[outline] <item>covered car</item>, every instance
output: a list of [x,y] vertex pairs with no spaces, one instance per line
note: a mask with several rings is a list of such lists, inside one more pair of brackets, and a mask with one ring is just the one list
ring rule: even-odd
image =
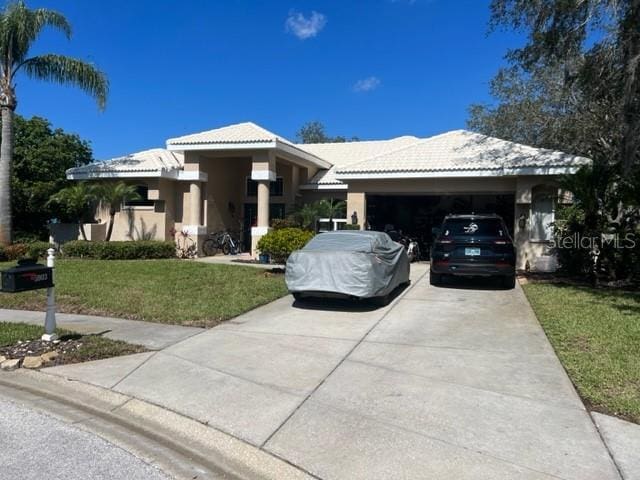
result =
[[347,230],[317,234],[303,249],[293,252],[288,259],[286,266],[285,277],[288,289],[297,298],[312,296],[330,297],[335,296],[354,297],[359,299],[376,298],[382,303],[387,303],[391,294],[398,286],[409,283],[410,262],[403,246],[395,242],[384,232]]

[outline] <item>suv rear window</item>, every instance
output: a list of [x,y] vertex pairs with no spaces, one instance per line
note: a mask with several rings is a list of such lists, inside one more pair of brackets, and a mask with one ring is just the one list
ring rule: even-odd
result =
[[487,219],[452,219],[446,220],[441,231],[443,236],[479,236],[502,237],[506,237],[508,234],[502,221],[498,219],[489,218]]

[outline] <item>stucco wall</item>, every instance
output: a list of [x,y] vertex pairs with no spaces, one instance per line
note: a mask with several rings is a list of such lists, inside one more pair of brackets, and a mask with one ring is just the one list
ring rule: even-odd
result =
[[[154,206],[136,206],[130,207],[118,206],[114,219],[114,224],[111,237],[113,241],[139,240],[144,239],[161,240],[170,239],[169,230],[174,226],[175,210],[175,182],[166,179],[150,178],[136,179],[126,180],[125,183],[133,185],[144,185],[148,187],[149,199],[155,200]],[[101,204],[96,211],[95,217],[98,222],[105,225],[104,230],[106,235],[106,227],[109,221],[109,209]],[[102,227],[92,227],[96,234],[94,239],[101,239],[98,233],[102,231]]]

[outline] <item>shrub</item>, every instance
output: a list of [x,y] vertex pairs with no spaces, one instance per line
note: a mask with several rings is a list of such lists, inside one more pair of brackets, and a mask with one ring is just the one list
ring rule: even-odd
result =
[[23,243],[15,243],[4,247],[4,253],[7,260],[12,261],[17,260],[26,256],[28,252],[28,245]]
[[13,244],[22,243],[27,243],[27,244],[41,241],[41,238],[37,235],[32,233],[26,232],[15,232],[13,236]]
[[271,219],[271,227],[275,230],[286,228],[295,228],[300,227],[299,223],[294,220],[296,219],[290,218],[278,219]]
[[27,250],[26,256],[36,259],[41,258],[46,258],[48,249],[54,247],[47,242],[41,241],[34,241],[27,245],[28,249]]
[[94,242],[78,240],[65,243],[63,247],[63,253],[66,257],[81,258],[116,260],[154,259],[165,258],[172,258],[176,256],[176,248],[174,243],[169,241],[127,241],[105,242]]
[[8,261],[8,258],[5,251],[5,247],[0,246],[0,261]]
[[284,263],[293,251],[303,248],[315,234],[309,231],[298,228],[281,228],[283,229],[273,230],[261,237],[256,247],[261,253],[270,255],[272,261],[276,263]]

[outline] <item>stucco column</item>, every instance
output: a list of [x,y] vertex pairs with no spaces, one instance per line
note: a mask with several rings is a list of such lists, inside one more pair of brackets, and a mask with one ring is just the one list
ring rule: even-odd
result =
[[290,206],[292,207],[296,204],[297,196],[299,191],[300,181],[300,167],[292,164],[291,167],[291,183],[289,199]]
[[351,217],[355,211],[357,217],[357,221],[361,229],[365,229],[367,220],[366,213],[366,192],[348,191],[347,196],[347,218],[350,223]]
[[269,189],[270,181],[266,180],[259,180],[257,190],[257,227],[268,228],[270,223],[269,212]]
[[202,207],[201,186],[200,182],[194,181],[190,183],[190,215],[189,224],[192,225],[197,226],[201,225],[201,211]]
[[257,244],[260,238],[269,231],[270,217],[269,210],[270,182],[275,181],[276,177],[276,163],[275,152],[271,150],[256,152],[252,157],[252,166],[251,179],[257,182],[257,219],[256,226],[252,227],[251,234],[251,251],[254,258],[258,255]]

